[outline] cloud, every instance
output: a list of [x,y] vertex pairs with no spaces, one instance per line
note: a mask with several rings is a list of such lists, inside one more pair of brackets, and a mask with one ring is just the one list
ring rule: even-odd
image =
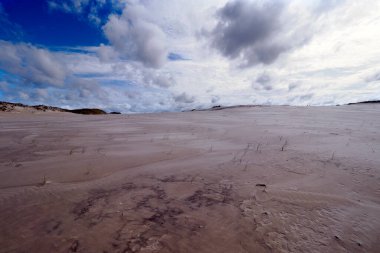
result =
[[290,92],[294,90],[299,87],[299,84],[297,83],[290,83],[288,86],[288,91]]
[[366,78],[366,82],[373,82],[380,81],[380,72],[378,72],[374,74],[369,77]]
[[37,95],[42,98],[46,98],[45,99],[49,96],[48,90],[46,89],[42,89],[40,88],[35,90]]
[[318,12],[322,13],[327,11],[331,11],[332,10],[338,6],[343,4],[346,0],[331,0],[327,1],[319,0],[314,2],[315,7],[314,7],[316,12]]
[[143,77],[143,84],[146,85],[154,85],[159,87],[166,88],[173,86],[177,83],[176,82],[174,78],[170,73],[162,74],[155,72],[149,71],[145,71],[145,73]]
[[243,68],[261,64],[269,65],[273,63],[281,54],[301,46],[309,40],[311,35],[306,28],[308,27],[300,24],[301,20],[297,20],[295,16],[292,16],[285,2],[281,1],[245,1],[240,0],[229,2],[217,11],[217,25],[210,31],[205,34],[210,40],[211,46],[217,50],[225,57],[229,59],[238,61],[239,66]]
[[3,91],[7,91],[8,89],[8,83],[5,81],[0,81],[0,90]]
[[[136,112],[146,112],[173,111],[177,106],[174,101],[172,94],[166,90],[158,90],[155,88],[149,87],[151,88],[146,88],[142,90],[130,90],[125,93],[125,97],[120,101],[119,108],[122,108],[122,111],[135,113]],[[127,108],[123,108],[124,103],[130,106]]]
[[107,23],[103,26],[103,30],[107,38],[121,58],[141,62],[144,66],[152,68],[158,68],[163,66],[166,61],[168,52],[167,52],[164,33],[159,26],[149,19],[149,14],[143,5],[135,4],[131,3],[126,6],[121,15],[111,15]]
[[183,103],[187,104],[194,103],[195,99],[195,97],[193,96],[188,95],[188,94],[184,92],[178,95],[174,96],[174,101],[178,103]]
[[302,101],[308,101],[315,95],[311,93],[312,94],[308,94],[302,95],[298,98]]
[[50,85],[57,86],[62,86],[64,82],[67,73],[65,65],[61,63],[47,50],[42,48],[38,48],[28,44],[23,43],[15,44],[4,41],[0,41],[0,68],[23,79],[24,82],[40,86],[46,86]]
[[[166,89],[173,86],[177,85],[177,80],[175,76],[170,71],[157,69],[147,68],[142,65],[143,64],[132,62],[119,62],[115,61],[107,64],[110,68],[105,74],[104,72],[105,78],[112,80],[112,79],[117,80],[124,81],[127,83],[132,83],[140,86],[150,88],[148,87],[164,88]],[[101,63],[100,67],[106,63],[100,62]],[[91,62],[91,59],[87,60]],[[92,73],[96,75],[96,72]]]
[[273,89],[271,77],[266,73],[261,73],[252,84],[252,87],[257,90],[264,90],[269,91]]
[[217,103],[220,99],[220,97],[218,96],[212,96],[211,101],[212,105],[213,104]]
[[78,17],[81,18],[87,18],[91,22],[96,25],[100,25],[104,23],[104,18],[106,18],[109,13],[114,12],[120,9],[124,6],[124,2],[115,0],[59,0],[61,1],[55,0],[51,0],[47,2],[48,4],[49,10],[54,11],[61,11],[66,13],[79,14]]
[[176,53],[171,53],[173,52],[169,53],[167,57],[169,59],[167,60],[174,61],[181,61],[188,60],[181,55]]
[[1,2],[0,3],[0,38],[4,39],[5,40],[14,40],[19,41],[23,38],[24,34],[24,33],[21,27],[16,23],[10,21],[8,15],[5,11],[3,6]]
[[[299,95],[289,98],[288,101],[290,103],[296,103],[298,105],[308,105],[312,103],[312,98],[314,97],[314,93],[306,93],[308,94]],[[325,102],[328,103],[330,104],[330,102]]]
[[108,46],[101,44],[95,51],[97,55],[102,62],[110,62],[114,61],[118,59],[118,54],[114,49],[113,47],[109,46]]
[[74,79],[68,86],[69,90],[75,91],[77,95],[79,100],[83,99],[88,100],[94,99],[99,100],[104,102],[108,102],[109,100],[109,95],[107,91],[99,85],[96,81],[92,80],[80,79]]
[[104,5],[106,1],[104,0],[92,0],[94,1],[86,0],[63,0],[59,1],[53,0],[52,1],[48,1],[48,6],[50,10],[58,10],[69,13],[82,13],[89,7],[95,7],[93,8],[98,9],[100,8]]
[[2,85],[3,97],[12,101],[21,101],[27,103],[45,103],[51,105],[63,106],[67,107],[84,106],[95,103],[99,105],[107,105],[110,101],[108,91],[103,87],[99,83],[95,78],[80,78],[76,77],[78,69],[72,62],[77,62],[83,69],[87,59],[92,62],[96,62],[96,57],[88,57],[81,53],[72,53],[52,52],[44,48],[40,48],[24,43],[18,43],[14,44],[6,41],[0,41],[0,68],[6,72],[1,73],[0,78],[7,81],[1,81]]

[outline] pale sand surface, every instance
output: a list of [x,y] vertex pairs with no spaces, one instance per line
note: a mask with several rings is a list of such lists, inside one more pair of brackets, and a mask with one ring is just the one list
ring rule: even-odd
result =
[[0,113],[0,252],[233,252],[380,252],[380,105],[356,105],[335,107],[260,107],[227,109],[218,111],[129,115],[86,116],[55,112],[35,114],[27,113]]

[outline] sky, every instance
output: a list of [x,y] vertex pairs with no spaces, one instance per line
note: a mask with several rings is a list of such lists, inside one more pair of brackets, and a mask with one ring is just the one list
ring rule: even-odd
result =
[[380,99],[380,0],[374,0],[142,0],[0,0],[0,101],[20,102],[27,104],[43,104],[68,108],[94,107],[126,113],[176,111],[243,104],[317,106],[342,104],[359,101]]

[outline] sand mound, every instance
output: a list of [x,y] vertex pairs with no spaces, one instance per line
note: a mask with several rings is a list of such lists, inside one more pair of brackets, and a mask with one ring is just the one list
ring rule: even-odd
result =
[[30,106],[19,103],[15,103],[3,102],[0,101],[0,112],[27,112],[31,113],[48,112],[68,112],[77,114],[90,115],[98,115],[107,114],[106,112],[100,109],[94,108],[73,109],[73,110],[58,108],[60,107],[55,107],[43,105],[40,105]]

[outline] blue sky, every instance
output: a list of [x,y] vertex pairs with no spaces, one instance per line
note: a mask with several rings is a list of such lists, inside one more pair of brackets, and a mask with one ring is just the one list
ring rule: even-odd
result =
[[0,0],[0,100],[37,104],[48,104],[67,108],[84,107],[95,107],[126,112],[141,112],[174,111],[218,105],[255,104],[330,105],[380,98],[380,48],[378,44],[380,37],[380,2],[367,0],[312,0],[308,1],[294,0],[212,0],[208,1],[160,0]]

